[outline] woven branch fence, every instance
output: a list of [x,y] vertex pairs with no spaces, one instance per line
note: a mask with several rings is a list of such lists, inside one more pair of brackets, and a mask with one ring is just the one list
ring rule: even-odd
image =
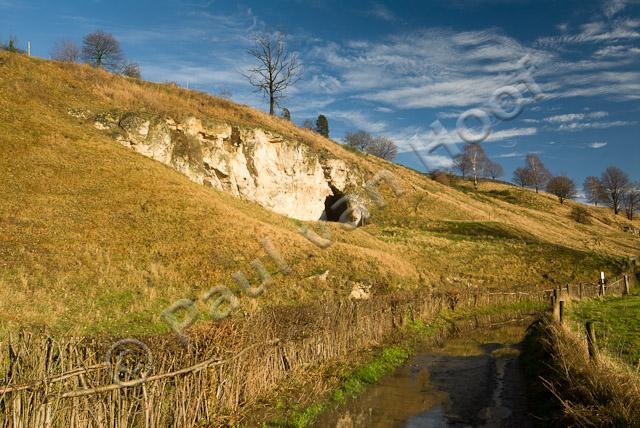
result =
[[397,292],[363,301],[340,301],[311,305],[269,308],[244,318],[237,316],[190,331],[191,339],[188,345],[181,344],[173,334],[142,339],[150,352],[151,358],[138,356],[137,370],[128,377],[114,376],[114,360],[105,359],[113,342],[103,338],[53,338],[38,334],[21,333],[0,342],[0,427],[183,427],[199,425],[225,426],[289,376],[303,376],[308,369],[323,362],[342,359],[356,351],[379,344],[400,333],[407,322],[417,320],[435,320],[444,309],[458,311],[464,308],[476,308],[525,302],[549,302],[551,289],[527,293],[449,292],[437,293],[421,290]]

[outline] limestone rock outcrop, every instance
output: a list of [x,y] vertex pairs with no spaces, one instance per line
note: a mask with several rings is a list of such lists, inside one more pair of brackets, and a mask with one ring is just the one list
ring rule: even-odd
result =
[[[109,130],[117,141],[143,155],[175,168],[195,182],[227,192],[237,197],[253,201],[274,212],[301,220],[318,220],[323,216],[326,207],[340,198],[345,193],[361,187],[364,180],[342,160],[313,150],[302,142],[288,140],[267,130],[256,128],[242,128],[224,124],[208,123],[194,117],[190,117],[180,122],[146,113],[131,112],[125,113],[107,112],[95,115],[93,124],[97,129]],[[361,222],[362,210],[354,209],[350,221]],[[349,208],[356,198],[345,199],[345,208]]]

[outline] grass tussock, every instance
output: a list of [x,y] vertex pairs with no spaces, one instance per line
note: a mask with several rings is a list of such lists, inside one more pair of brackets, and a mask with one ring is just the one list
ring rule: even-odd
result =
[[[596,362],[590,360],[586,348],[586,340],[584,336],[561,327],[553,322],[548,317],[530,326],[525,342],[524,356],[529,375],[538,385],[534,390],[533,402],[537,403],[537,413],[544,426],[608,427],[640,427],[640,417],[638,410],[640,403],[640,377],[637,371],[627,365],[600,353]],[[550,400],[548,396],[549,392],[555,397]]]

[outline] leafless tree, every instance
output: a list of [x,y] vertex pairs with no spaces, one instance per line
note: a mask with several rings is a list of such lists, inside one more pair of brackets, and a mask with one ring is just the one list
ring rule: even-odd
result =
[[313,119],[306,119],[303,121],[302,128],[304,128],[315,132],[316,128]]
[[230,100],[233,94],[232,93],[230,90],[226,89],[222,88],[224,89],[220,89],[214,94],[218,97]]
[[390,139],[381,135],[380,137],[375,138],[372,142],[365,150],[368,153],[386,160],[391,161],[395,159],[398,153],[398,149],[396,143]]
[[82,57],[84,61],[96,67],[101,67],[111,71],[118,71],[124,58],[119,43],[112,34],[99,30],[95,32],[87,35],[83,38]]
[[526,157],[526,168],[529,170],[530,186],[534,187],[537,193],[539,189],[545,186],[551,175],[537,154],[530,153]]
[[269,101],[269,115],[275,115],[275,108],[279,101],[284,98],[286,89],[299,80],[302,66],[296,54],[291,54],[287,51],[285,34],[279,32],[258,34],[254,36],[254,46],[247,52],[257,60],[257,65],[249,70],[245,76],[258,92],[262,92]]
[[464,180],[471,169],[471,166],[468,158],[462,153],[456,156],[453,160],[453,169],[461,173],[461,175]]
[[633,220],[635,212],[640,208],[640,182],[630,185],[625,194],[624,192],[623,200],[625,208],[625,212],[629,220]]
[[516,184],[522,187],[531,186],[531,181],[530,172],[528,168],[520,167],[513,171],[513,179]]
[[462,152],[455,161],[455,166],[459,169],[464,168],[464,170],[469,172],[473,178],[474,188],[478,189],[478,179],[484,174],[486,167],[490,161],[480,144],[476,143],[466,143]]
[[141,79],[141,72],[139,64],[133,62],[129,62],[122,66],[122,74],[125,76],[136,79]]
[[362,151],[364,151],[374,142],[374,137],[369,133],[363,130],[353,132],[349,132],[345,135],[344,139],[347,145],[352,148]]
[[550,178],[546,186],[546,191],[558,197],[561,204],[563,204],[565,199],[574,199],[577,193],[576,186],[573,180],[568,177],[564,176],[557,176]]
[[607,196],[607,201],[612,209],[613,209],[615,214],[618,214],[620,210],[623,197],[629,186],[630,182],[628,175],[619,168],[610,165],[602,174],[600,179],[603,189]]
[[80,55],[80,49],[77,44],[73,41],[69,39],[62,39],[55,43],[51,56],[53,60],[62,62],[75,63],[79,61]]
[[594,176],[587,176],[583,184],[583,189],[587,201],[597,206],[599,202],[606,202],[608,197],[604,189],[601,181],[598,177]]
[[500,163],[493,161],[489,161],[486,166],[485,172],[487,176],[491,177],[494,181],[495,180],[499,177],[501,177],[504,173],[503,167],[502,167]]

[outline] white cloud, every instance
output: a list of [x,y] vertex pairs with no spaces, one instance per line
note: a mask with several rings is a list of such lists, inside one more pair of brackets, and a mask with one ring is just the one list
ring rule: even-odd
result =
[[603,47],[597,50],[594,54],[594,56],[599,57],[626,57],[636,55],[640,55],[640,48],[631,46],[620,45],[616,44]]
[[[399,151],[404,152],[413,151],[412,145],[418,150],[426,153],[432,148],[443,145],[448,146],[453,153],[461,149],[465,142],[459,136],[455,130],[446,130],[436,137],[431,130],[427,130],[423,128],[408,128],[389,135],[398,143]],[[481,144],[508,140],[510,144],[516,145],[511,140],[515,138],[534,135],[538,132],[536,128],[512,128],[493,132]]]
[[608,143],[606,142],[596,142],[589,144],[589,147],[596,149],[601,148],[607,146]]
[[585,113],[576,113],[557,115],[552,116],[544,118],[544,121],[552,123],[561,123],[577,121],[585,119],[594,119],[603,118],[608,116],[608,112],[604,111],[595,111],[597,112]]
[[537,134],[537,128],[531,127],[526,128],[515,128],[503,130],[491,133],[485,141],[490,142],[499,141],[522,136],[529,136]]
[[603,6],[603,10],[605,14],[609,19],[625,8],[627,4],[627,0],[606,0]]
[[370,10],[369,14],[378,18],[382,20],[391,22],[397,19],[393,12],[384,5],[376,2]]
[[400,109],[455,107],[466,107],[487,102],[495,89],[505,85],[518,69],[518,61],[527,54],[531,56],[533,65],[549,60],[545,52],[525,47],[515,40],[494,30],[461,32],[441,29],[431,29],[392,36],[380,42],[360,41],[347,41],[341,44],[329,43],[314,47],[309,53],[315,62],[323,61],[328,65],[336,79],[341,82],[340,90],[356,98],[385,104]]
[[495,156],[497,158],[509,158],[524,157],[525,155],[526,154],[514,151],[513,152],[509,152],[505,153]]
[[536,42],[538,46],[555,48],[563,45],[596,42],[603,42],[621,40],[631,40],[640,38],[640,33],[635,30],[634,21],[622,20],[616,20],[609,23],[601,22],[591,22],[581,26],[581,32],[572,34],[564,34],[560,36],[552,36],[539,38]]
[[614,127],[627,126],[637,124],[637,122],[627,121],[610,121],[608,122],[578,122],[566,124],[561,124],[558,128],[558,130],[563,131],[576,131],[586,129],[605,129]]
[[342,120],[349,123],[358,129],[364,130],[373,133],[378,133],[384,131],[388,125],[383,121],[374,121],[361,112],[359,111],[331,111],[326,114],[332,118]]
[[143,63],[142,68],[145,78],[155,81],[169,81],[178,83],[183,85],[188,83],[195,85],[215,85],[246,84],[245,78],[238,72],[234,70],[218,70],[204,66],[193,65],[187,62],[182,63],[177,62],[165,62],[161,65]]

